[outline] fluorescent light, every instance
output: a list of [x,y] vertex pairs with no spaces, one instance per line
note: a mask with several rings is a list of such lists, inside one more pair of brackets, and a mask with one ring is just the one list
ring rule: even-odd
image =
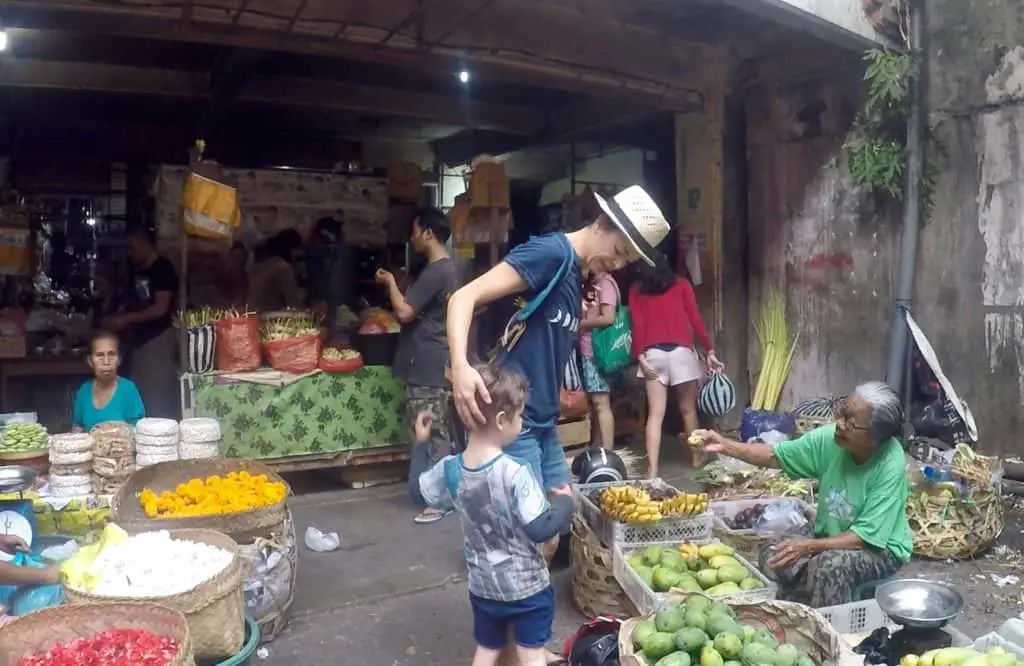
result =
[[460,70],[457,75],[459,81],[463,84],[468,84],[471,78],[471,73],[467,70]]
[[97,224],[97,220],[93,217],[90,217],[85,220],[85,222],[88,226],[93,227]]
[[8,42],[7,35],[6,31],[0,29],[0,53],[6,50]]

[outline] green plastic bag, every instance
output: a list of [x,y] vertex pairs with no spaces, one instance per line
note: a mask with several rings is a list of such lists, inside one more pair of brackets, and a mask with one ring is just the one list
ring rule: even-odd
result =
[[615,374],[622,371],[631,364],[631,320],[628,308],[620,302],[616,307],[614,320],[608,327],[592,330],[592,343],[595,363],[600,372],[606,376]]

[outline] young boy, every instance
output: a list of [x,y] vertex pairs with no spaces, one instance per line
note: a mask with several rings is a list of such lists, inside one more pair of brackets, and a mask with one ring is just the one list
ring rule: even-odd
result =
[[569,490],[555,489],[550,504],[529,468],[503,453],[503,448],[513,442],[521,432],[527,389],[523,376],[489,366],[476,366],[492,400],[479,405],[487,423],[470,431],[466,451],[456,456],[447,456],[428,471],[431,416],[427,413],[418,414],[415,425],[417,443],[413,448],[409,487],[413,502],[439,509],[454,509],[459,513],[463,527],[470,596],[474,619],[474,636],[477,646],[472,666],[495,666],[511,630],[521,666],[544,666],[546,659],[545,645],[551,638],[555,602],[547,566],[539,546],[564,530],[575,507]]

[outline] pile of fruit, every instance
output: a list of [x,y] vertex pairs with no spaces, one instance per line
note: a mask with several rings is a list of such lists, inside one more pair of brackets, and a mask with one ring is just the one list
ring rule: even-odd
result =
[[701,514],[707,510],[709,500],[707,494],[681,493],[673,489],[653,489],[649,491],[636,486],[621,485],[611,487],[601,491],[594,491],[591,495],[591,500],[598,506],[606,517],[616,521],[631,524],[647,524],[671,517],[689,518]]
[[386,310],[378,308],[372,308],[363,312],[361,318],[362,323],[358,331],[360,335],[394,334],[401,332],[401,327],[395,316]]
[[763,587],[763,583],[735,557],[735,549],[725,544],[715,543],[701,545],[686,543],[679,545],[676,549],[653,545],[632,553],[627,558],[628,564],[648,587],[658,593],[663,593],[675,588],[688,592],[700,592],[712,596],[726,596]]
[[20,454],[46,450],[48,446],[48,435],[44,426],[38,423],[26,424],[20,424],[12,423],[4,428],[0,441],[0,454]]
[[229,473],[223,478],[217,475],[202,479],[194,478],[183,484],[178,484],[173,492],[168,491],[158,494],[146,487],[139,495],[140,504],[149,518],[174,518],[208,516],[235,513],[271,506],[285,499],[288,491],[284,483],[270,481],[266,475],[250,475],[247,471]]
[[134,666],[164,666],[173,662],[179,655],[180,647],[177,641],[169,637],[142,630],[128,629],[112,629],[87,638],[77,639],[56,645],[45,653],[21,658],[16,662],[16,666],[77,666],[86,664],[90,666],[120,666],[126,664]]
[[759,503],[737,512],[732,518],[725,517],[724,521],[731,529],[738,530],[747,530],[752,529],[757,522],[763,515],[767,506],[765,503]]
[[692,595],[681,605],[663,607],[653,618],[638,623],[631,634],[631,640],[635,649],[642,653],[648,664],[655,666],[795,666],[819,666],[809,657],[792,644],[780,644],[771,631],[740,624],[729,606],[698,595]]
[[920,655],[906,655],[899,662],[900,666],[1017,666],[1019,661],[1016,655],[998,646],[993,646],[983,653],[968,648],[958,647],[951,647],[928,651]]

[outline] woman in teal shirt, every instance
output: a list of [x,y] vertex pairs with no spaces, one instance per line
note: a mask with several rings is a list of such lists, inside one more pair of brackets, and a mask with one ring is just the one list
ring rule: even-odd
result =
[[142,399],[134,383],[117,375],[120,361],[118,339],[113,333],[100,332],[92,339],[88,361],[95,377],[81,386],[75,396],[73,408],[73,429],[88,431],[99,424],[111,421],[122,421],[133,425],[145,415]]
[[897,394],[884,382],[867,382],[841,401],[834,424],[820,427],[795,440],[774,445],[734,442],[708,430],[695,431],[693,437],[703,440],[705,451],[722,453],[758,466],[780,468],[792,479],[817,479],[819,500],[812,538],[788,538],[776,544],[762,557],[765,567],[782,570],[800,564],[780,582],[779,598],[805,602],[815,608],[853,602],[857,585],[891,576],[911,557],[912,537],[904,509],[909,489],[906,479],[904,450],[896,437],[902,429],[903,411]]

